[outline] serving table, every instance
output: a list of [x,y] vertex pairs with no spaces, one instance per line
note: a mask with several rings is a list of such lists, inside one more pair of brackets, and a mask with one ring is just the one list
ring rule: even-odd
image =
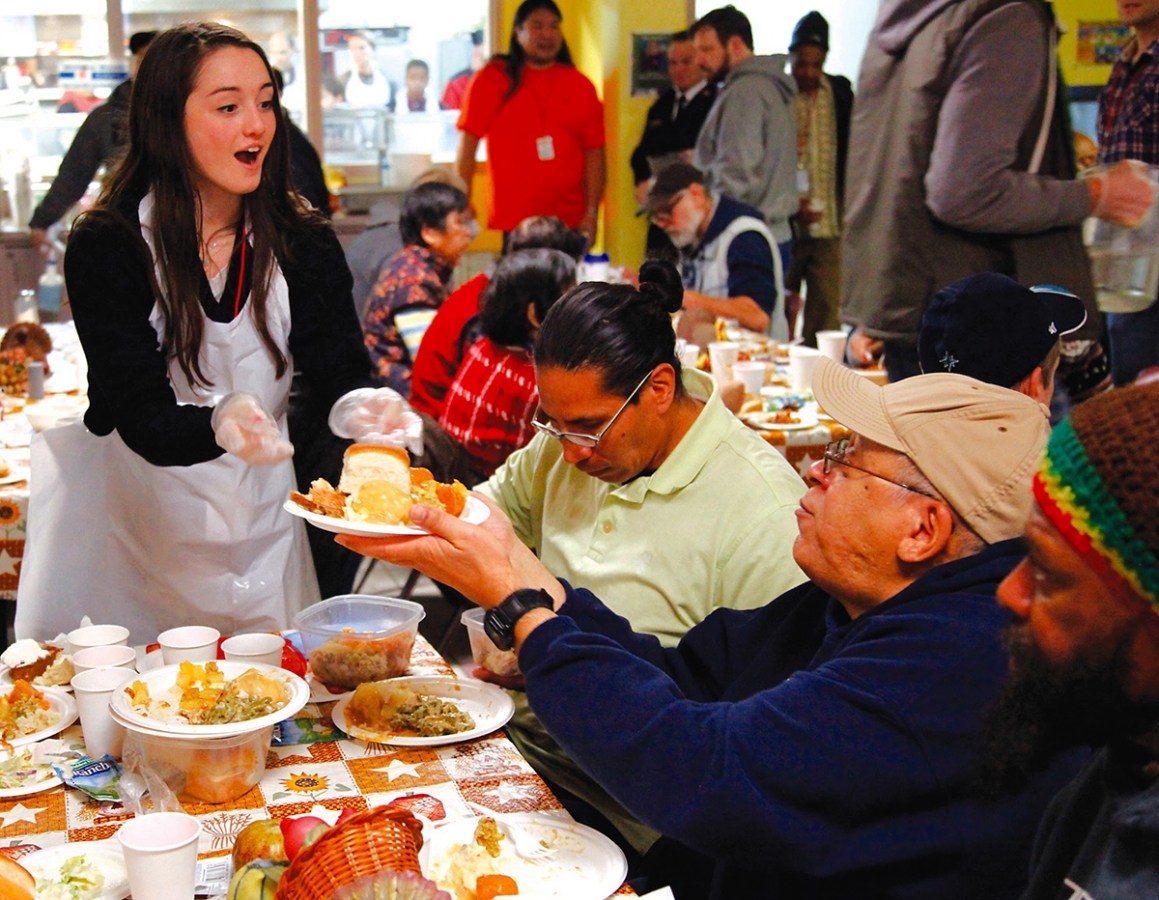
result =
[[[499,812],[537,812],[572,820],[568,813],[501,730],[474,741],[437,747],[397,747],[349,739],[335,727],[329,715],[335,702],[312,702],[275,731],[274,743],[267,756],[265,773],[259,784],[238,799],[218,805],[184,801],[184,810],[200,819],[203,829],[198,850],[201,858],[228,856],[241,829],[255,820],[307,814],[319,807],[333,811],[349,807],[360,811],[386,804],[397,798],[423,794],[418,812],[437,824],[444,820],[475,815],[466,803],[474,802]],[[120,806],[99,803],[81,792],[61,785],[26,797],[0,799],[0,848],[29,843],[39,848],[110,839],[131,815]],[[408,675],[455,675],[454,671],[421,635],[415,643]],[[61,735],[72,747],[84,749],[79,725],[73,725]],[[625,885],[616,896],[636,895]]]

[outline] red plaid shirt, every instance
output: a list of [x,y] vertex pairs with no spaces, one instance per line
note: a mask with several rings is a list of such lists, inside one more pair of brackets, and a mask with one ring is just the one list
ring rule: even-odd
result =
[[488,477],[513,452],[528,443],[533,433],[532,421],[538,402],[531,354],[527,349],[498,346],[484,336],[469,348],[448,392],[445,408],[438,421],[444,430],[461,444]]
[[1124,159],[1136,159],[1151,164],[1159,164],[1159,41],[1153,42],[1149,47],[1135,55],[1137,43],[1133,41],[1127,45],[1114,67],[1109,80],[1100,97],[1098,123],[1099,162],[1107,164]]

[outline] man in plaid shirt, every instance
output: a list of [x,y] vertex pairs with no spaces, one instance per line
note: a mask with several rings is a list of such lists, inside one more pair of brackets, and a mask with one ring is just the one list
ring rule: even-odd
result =
[[[1098,128],[1100,163],[1108,164],[1125,159],[1140,160],[1151,165],[1159,165],[1159,0],[1117,0],[1121,22],[1134,27],[1135,37],[1124,49],[1100,98]],[[1159,365],[1159,304],[1153,303],[1149,308],[1134,313],[1107,313],[1107,326],[1111,347],[1112,376],[1116,385],[1131,383],[1144,368]]]

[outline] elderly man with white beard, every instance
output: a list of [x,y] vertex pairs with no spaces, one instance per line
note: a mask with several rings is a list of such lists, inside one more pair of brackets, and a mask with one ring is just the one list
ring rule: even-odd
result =
[[686,289],[683,304],[686,319],[711,321],[717,317],[730,318],[749,330],[768,333],[777,340],[788,340],[788,324],[784,313],[783,276],[777,245],[759,210],[724,195],[712,195],[706,187],[704,174],[692,165],[678,163],[661,170],[651,186],[640,211],[667,234],[681,253],[680,265]]

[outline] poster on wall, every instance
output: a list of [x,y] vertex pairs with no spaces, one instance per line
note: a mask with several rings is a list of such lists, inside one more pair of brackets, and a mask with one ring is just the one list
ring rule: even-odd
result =
[[1122,49],[1131,39],[1131,27],[1116,21],[1080,22],[1077,31],[1076,60],[1077,65],[1112,65],[1118,58]]
[[654,97],[671,85],[667,70],[667,54],[671,36],[670,32],[658,34],[632,34],[632,57],[631,96],[636,97]]

